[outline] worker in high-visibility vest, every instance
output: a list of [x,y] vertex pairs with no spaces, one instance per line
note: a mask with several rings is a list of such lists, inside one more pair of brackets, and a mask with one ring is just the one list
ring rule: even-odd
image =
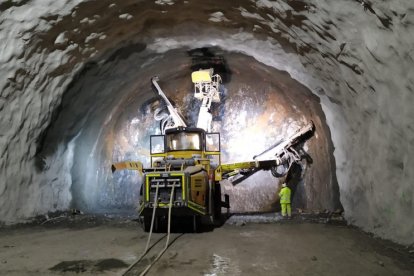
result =
[[286,183],[282,183],[282,188],[279,193],[281,208],[282,215],[285,219],[287,213],[288,218],[291,218],[291,191],[289,187],[287,187]]

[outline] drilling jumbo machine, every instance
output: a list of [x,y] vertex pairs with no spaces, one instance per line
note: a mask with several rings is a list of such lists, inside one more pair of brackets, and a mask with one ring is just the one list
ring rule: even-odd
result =
[[[220,103],[221,76],[214,74],[213,69],[203,69],[192,73],[192,81],[194,85],[194,97],[202,101],[197,122],[197,127],[188,127],[181,113],[173,105],[159,86],[157,76],[151,79],[152,85],[163,106],[155,110],[154,118],[160,121],[161,135],[151,135],[150,142],[151,168],[143,168],[142,163],[129,161],[112,164],[112,171],[126,169],[139,171],[143,178],[140,194],[139,214],[145,231],[157,230],[160,221],[167,219],[169,224],[173,218],[183,218],[191,220],[194,232],[201,221],[205,224],[217,225],[220,221],[222,207],[229,208],[228,194],[222,200],[220,181],[225,178],[236,180],[247,176],[259,170],[270,170],[276,178],[285,175],[293,163],[301,161],[302,157],[296,148],[312,137],[314,130],[313,122],[301,129],[288,139],[279,141],[260,154],[254,157],[252,161],[228,164],[222,164],[220,156],[220,134],[211,132],[212,115],[210,111],[212,103]],[[275,154],[266,160],[260,160],[260,156],[270,151]]]

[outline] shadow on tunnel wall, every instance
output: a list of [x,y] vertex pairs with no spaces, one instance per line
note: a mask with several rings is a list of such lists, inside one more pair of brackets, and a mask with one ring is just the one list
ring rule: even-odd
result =
[[[97,194],[97,187],[89,189],[96,184],[88,183],[89,181],[106,182],[108,173],[105,168],[110,160],[102,160],[108,157],[105,148],[105,141],[104,136],[112,131],[113,125],[108,124],[114,108],[118,102],[125,101],[125,96],[132,90],[130,86],[136,82],[132,81],[136,78],[136,70],[131,70],[127,60],[131,55],[135,55],[133,60],[143,62],[137,55],[146,49],[145,44],[140,43],[126,46],[109,53],[103,58],[104,62],[94,61],[87,62],[76,74],[64,93],[60,105],[54,110],[50,124],[39,137],[37,143],[37,151],[35,161],[35,166],[38,171],[45,174],[56,173],[49,171],[50,165],[48,161],[53,155],[66,153],[53,159],[63,163],[67,162],[72,163],[70,171],[61,171],[57,173],[66,174],[71,178],[72,207],[84,210],[96,210]],[[77,137],[73,152],[67,153],[69,143]],[[88,176],[93,174],[99,175],[96,177]],[[129,208],[135,207],[129,203]],[[72,160],[66,160],[71,156]],[[133,190],[138,189],[134,186]]]
[[[100,131],[99,126],[102,126],[105,115],[99,116],[96,115],[98,110],[104,111],[106,104],[103,96],[98,93],[103,73],[103,67],[96,62],[92,61],[85,64],[81,70],[76,74],[64,93],[60,105],[53,112],[51,122],[44,132],[39,138],[35,163],[37,170],[47,174],[49,169],[47,160],[52,156],[59,153],[59,148],[63,147],[65,152],[69,144],[74,138],[79,136],[80,145],[86,143],[89,149],[85,148],[80,149],[77,142],[73,153],[73,165],[70,171],[60,173],[68,173],[71,177],[72,207],[83,210],[87,209],[87,201],[84,196],[83,191],[83,184],[76,180],[76,170],[87,166],[86,162],[88,158],[87,154],[94,146],[92,142]],[[62,154],[59,158],[62,162],[66,162],[65,158]],[[85,91],[84,87],[90,87],[90,91]],[[93,123],[97,124],[94,127]],[[90,128],[94,129],[92,132]]]
[[[97,74],[99,70],[97,62],[88,62],[83,67],[75,76],[63,94],[62,100],[59,106],[53,110],[51,121],[47,128],[42,132],[37,141],[35,167],[40,172],[47,170],[46,164],[45,160],[56,152],[59,145],[67,145],[81,130],[87,116],[82,111],[82,114],[78,116],[72,112],[68,112],[67,109],[76,104],[79,103],[79,90],[75,89],[74,88],[78,80],[82,79],[82,76],[92,74]],[[76,109],[80,110],[82,106],[77,106]]]
[[[36,153],[37,158],[35,164],[38,171],[42,171],[46,169],[44,160],[50,155],[54,153],[60,144],[67,145],[75,136],[79,134],[89,117],[101,102],[102,99],[109,94],[92,93],[104,91],[97,89],[86,94],[82,89],[88,86],[92,88],[105,88],[105,81],[111,81],[106,76],[110,75],[119,63],[127,59],[134,54],[138,54],[146,50],[146,44],[141,42],[135,42],[114,50],[110,51],[104,55],[104,63],[102,64],[95,60],[89,61],[77,72],[63,94],[61,102],[53,112],[50,124],[48,126],[38,138]],[[128,76],[124,79],[128,80]],[[113,87],[118,87],[114,84]]]

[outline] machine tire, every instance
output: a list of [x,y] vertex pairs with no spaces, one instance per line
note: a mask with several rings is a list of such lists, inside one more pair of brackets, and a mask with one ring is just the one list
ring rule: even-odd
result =
[[195,215],[194,214],[192,221],[192,227],[193,233],[195,233],[199,232],[200,224],[200,220],[199,216]]
[[151,221],[152,217],[150,216],[144,216],[143,218],[142,225],[144,232],[149,232],[150,230],[151,225]]
[[214,211],[213,216],[214,220],[214,224],[221,224],[222,219],[221,206],[222,199],[221,198],[221,187],[220,183],[216,183],[215,185],[214,196],[213,195],[214,201]]

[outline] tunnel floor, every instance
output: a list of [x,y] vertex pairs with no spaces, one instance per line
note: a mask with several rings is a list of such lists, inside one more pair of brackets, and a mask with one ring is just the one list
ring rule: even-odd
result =
[[[172,245],[146,275],[248,275],[414,275],[414,254],[407,249],[389,242],[373,238],[359,230],[348,226],[305,222],[302,217],[298,216],[292,220],[279,220],[277,214],[257,217],[249,220],[246,216],[232,217],[221,227],[199,233],[173,233],[170,240]],[[84,217],[76,220],[50,221],[41,225],[17,226],[0,229],[0,275],[119,275],[143,253],[148,235],[142,231],[139,223],[131,219]],[[165,234],[153,233],[152,243],[157,242],[141,263],[134,267],[128,275],[138,275],[165,245]]]

